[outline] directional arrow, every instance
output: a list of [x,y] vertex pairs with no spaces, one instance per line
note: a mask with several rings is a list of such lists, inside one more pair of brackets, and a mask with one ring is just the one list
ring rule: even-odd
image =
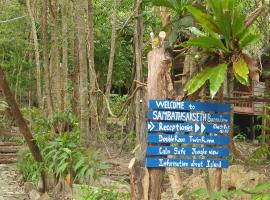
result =
[[206,127],[202,124],[201,125],[201,132],[203,133]]
[[195,132],[198,132],[200,130],[200,126],[196,124],[195,125]]
[[155,128],[155,125],[151,122],[149,123],[148,124],[148,130],[151,131]]
[[186,123],[166,122],[153,122],[149,121],[148,124],[148,131],[151,132],[196,132],[196,133],[200,132],[215,133],[229,133],[230,129],[230,126],[226,124],[219,124],[221,123],[213,124],[202,124]]

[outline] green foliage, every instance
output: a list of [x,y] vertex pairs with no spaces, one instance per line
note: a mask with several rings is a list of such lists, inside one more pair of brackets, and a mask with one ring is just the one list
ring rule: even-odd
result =
[[54,141],[50,141],[42,151],[44,156],[45,161],[48,165],[48,168],[51,173],[55,173],[57,176],[64,177],[72,171],[76,173],[75,180],[77,179],[81,180],[85,177],[92,177],[95,181],[98,177],[97,171],[106,169],[106,166],[101,163],[99,159],[100,156],[98,152],[92,152],[87,155],[87,151],[81,146],[76,135],[73,135],[69,133],[65,133],[64,135],[56,137]]
[[[30,78],[29,80],[29,73],[31,73],[34,68],[33,61],[29,58],[29,54],[34,54],[31,48],[31,44],[29,38],[29,34],[31,29],[28,23],[27,17],[25,17],[20,19],[8,22],[0,23],[0,64],[4,67],[8,81],[11,83],[11,87],[14,92],[17,88],[17,93],[21,92],[21,96],[25,97],[27,96],[32,84],[34,84],[34,79]],[[16,0],[12,0],[8,1],[1,1],[0,12],[0,21],[8,21],[8,20],[26,15],[26,11],[25,6]],[[21,87],[16,87],[16,83]]]
[[128,192],[122,192],[114,191],[117,189],[113,186],[109,188],[105,188],[104,186],[100,186],[100,187],[96,189],[88,187],[84,187],[81,189],[81,193],[80,197],[76,198],[76,200],[129,200],[130,198],[130,196]]
[[249,84],[248,73],[249,75],[249,70],[247,64],[244,60],[245,59],[241,58],[240,59],[233,62],[233,69],[235,77],[237,78],[240,83],[244,85],[248,85]]
[[189,95],[195,92],[204,85],[207,80],[211,81],[210,82],[210,92],[212,97],[214,97],[219,88],[223,82],[224,81],[225,73],[227,69],[227,65],[226,64],[222,64],[215,67],[211,68],[210,67],[206,68],[202,71],[199,73],[185,85],[184,90],[187,91],[188,91],[188,95]]
[[194,39],[192,39],[186,42],[185,43],[186,46],[195,46],[207,49],[221,49],[225,51],[227,51],[226,47],[225,47],[221,41],[221,40],[208,36],[202,36]]
[[233,190],[228,190],[222,189],[221,191],[217,192],[213,192],[212,194],[208,194],[207,190],[202,188],[191,192],[189,195],[189,199],[204,200],[220,200],[225,199],[229,200],[233,199],[237,199],[244,195],[245,194],[250,194],[252,198],[252,200],[269,200],[270,198],[270,192],[269,187],[270,189],[270,183],[266,181],[265,181],[258,184],[253,188],[249,190],[243,189],[242,188]]
[[0,121],[1,125],[0,126],[4,124],[3,123],[5,122],[5,112],[8,106],[6,102],[5,101],[1,101],[0,99]]
[[[43,117],[38,111],[37,109],[24,109],[25,115],[30,122],[34,134],[34,138],[38,145],[44,158],[44,165],[45,169],[59,177],[64,177],[71,173],[75,175],[75,180],[82,180],[86,177],[96,180],[100,171],[104,170],[108,167],[103,164],[100,159],[101,157],[99,152],[91,152],[82,146],[80,139],[79,124],[76,118],[70,113],[56,113],[48,118]],[[31,181],[37,178],[40,171],[40,167],[38,167],[28,149],[27,151],[22,151],[22,155],[18,165],[27,180]],[[55,126],[61,126],[59,125],[65,126],[69,125],[70,129],[65,131],[62,135],[60,135],[52,131]]]
[[128,97],[127,95],[120,96],[120,95],[115,94],[111,94],[110,97],[110,104],[112,111],[114,114],[118,114],[122,108],[123,105],[126,101]]
[[18,169],[22,172],[24,179],[24,180],[29,181],[35,183],[37,183],[39,179],[42,166],[38,165],[38,164],[34,159],[31,153],[28,148],[23,148],[25,149],[20,150],[18,158],[19,158],[17,164]]
[[[210,9],[210,11],[205,11],[191,5],[186,6],[187,10],[191,13],[204,31],[197,35],[197,37],[188,41],[183,44],[185,46],[196,46],[202,48],[203,53],[218,55],[219,63],[224,64],[223,68],[210,68],[207,66],[201,73],[190,80],[185,88],[189,95],[195,92],[209,79],[210,81],[210,90],[212,98],[214,97],[224,80],[224,76],[226,76],[227,67],[233,66],[234,77],[242,84],[249,85],[249,76],[248,78],[249,71],[248,66],[243,56],[242,52],[245,47],[259,40],[260,36],[253,33],[252,34],[251,27],[245,27],[245,21],[247,17],[243,12],[240,4],[238,4],[236,0],[208,0],[207,5]],[[217,78],[211,81],[211,75],[204,76],[202,75],[208,73],[212,73],[219,76],[219,79]],[[198,86],[195,85],[199,82]]]
[[241,132],[237,133],[236,134],[234,137],[234,140],[241,142],[246,141],[247,137],[247,135],[245,133]]
[[269,145],[265,144],[263,144],[253,152],[251,156],[251,160],[253,163],[260,164],[265,161],[266,161],[268,156],[270,156],[270,150]]
[[186,6],[192,2],[189,0],[152,0],[152,4],[155,6],[160,6],[169,8],[174,11],[178,13],[178,14],[182,14],[184,11]]

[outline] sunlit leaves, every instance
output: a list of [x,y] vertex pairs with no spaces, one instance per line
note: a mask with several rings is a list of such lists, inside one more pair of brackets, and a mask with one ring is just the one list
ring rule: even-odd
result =
[[186,5],[187,6],[191,1],[189,0],[153,0],[151,1],[153,5],[158,6],[166,7],[171,9],[177,12],[178,13],[182,13],[184,10]]
[[226,52],[228,51],[224,45],[221,41],[221,40],[214,38],[210,36],[205,36],[203,37],[198,37],[194,39],[192,39],[184,43],[184,45],[191,46],[196,46],[207,49],[221,49]]
[[212,69],[212,75],[209,80],[210,80],[210,92],[212,99],[215,96],[220,87],[224,81],[226,74],[227,70],[227,66],[226,64],[222,64],[217,66],[213,68]]
[[260,35],[256,34],[248,34],[244,36],[240,41],[240,47],[243,48],[244,48],[256,42],[260,39]]
[[233,71],[236,78],[241,84],[245,85],[249,85],[249,76],[248,78],[249,71],[248,66],[247,64],[243,58],[239,58],[239,59],[233,62]]
[[225,64],[221,64],[215,67],[211,67],[206,68],[194,77],[185,85],[184,90],[187,91],[188,95],[192,94],[202,87],[208,79],[210,83],[210,93],[212,98],[215,96],[220,87],[224,81],[225,76],[227,71],[227,65]]
[[214,33],[220,33],[220,31],[218,27],[214,21],[213,17],[210,15],[197,8],[193,6],[187,6],[187,9],[194,17],[199,23],[206,32],[208,32],[210,31]]
[[212,74],[212,70],[211,68],[207,68],[205,69],[196,75],[185,85],[184,90],[185,91],[187,91],[188,95],[190,95],[192,94],[202,87],[205,83],[210,78]]

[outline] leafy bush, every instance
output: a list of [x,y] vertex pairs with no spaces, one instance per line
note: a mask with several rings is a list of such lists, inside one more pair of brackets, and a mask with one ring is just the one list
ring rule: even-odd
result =
[[[208,80],[210,84],[210,91],[211,97],[214,97],[224,81],[224,78],[228,72],[233,72],[234,77],[243,85],[249,85],[249,71],[248,64],[249,56],[242,51],[250,45],[256,42],[260,39],[260,35],[254,34],[251,26],[245,23],[248,18],[248,14],[244,13],[240,3],[235,0],[208,0],[206,6],[210,10],[202,10],[197,7],[189,5],[185,7],[193,16],[203,30],[203,32],[199,31],[196,38],[193,38],[184,43],[184,46],[193,46],[201,48],[198,54],[198,57],[206,54],[215,56],[219,61],[216,63],[214,67],[204,66],[204,69],[195,76],[185,85],[184,90],[190,95],[199,90]],[[192,28],[196,30],[196,27]]]
[[23,148],[19,153],[17,165],[18,169],[22,172],[23,175],[25,180],[30,182],[37,183],[39,179],[42,166],[39,166],[37,162],[34,159],[31,153],[28,148]]
[[117,192],[115,191],[115,187],[106,188],[103,186],[98,187],[100,188],[95,189],[88,187],[84,187],[81,189],[82,195],[75,200],[129,200],[130,198],[130,196],[128,192],[124,193],[125,192]]
[[110,97],[110,101],[111,101],[110,103],[112,111],[114,114],[118,114],[121,110],[123,105],[126,101],[127,99],[127,95],[120,96],[120,95],[115,94],[111,94]]
[[5,121],[5,112],[8,106],[6,102],[4,101],[0,101],[0,123],[2,126]]
[[94,179],[98,179],[98,175],[97,171],[106,169],[106,166],[101,163],[99,159],[99,152],[92,152],[88,153],[86,149],[82,147],[79,141],[77,136],[67,133],[64,134],[64,135],[56,137],[54,141],[49,142],[43,150],[43,154],[46,162],[48,165],[49,172],[56,173],[57,176],[64,177],[71,172],[75,172],[75,180],[77,179],[81,180],[85,177],[90,177]]
[[[44,166],[46,170],[58,176],[63,178],[69,175],[74,176],[74,180],[82,180],[86,177],[96,179],[98,178],[98,172],[107,168],[105,165],[100,162],[100,152],[89,152],[86,148],[82,147],[80,140],[79,124],[76,118],[70,112],[62,113],[56,113],[48,118],[43,117],[37,109],[25,109],[24,113],[30,123],[30,127],[34,133],[34,137],[39,147],[44,158]],[[40,170],[40,166],[37,166],[29,150],[23,150],[21,153],[21,158],[18,164],[19,169],[23,172],[25,179],[30,181],[34,181],[38,178]],[[58,130],[59,126],[63,131],[62,135],[52,130]]]
[[242,188],[233,190],[228,190],[222,189],[221,191],[217,192],[213,192],[212,194],[208,194],[207,189],[198,189],[194,191],[187,195],[190,196],[190,199],[203,200],[218,200],[227,199],[229,200],[237,198],[237,199],[245,194],[250,194],[252,198],[252,200],[269,200],[270,198],[270,182],[265,181],[260,183],[259,183],[253,188],[249,190],[243,189]]
[[241,132],[237,133],[234,137],[234,140],[241,142],[242,142],[246,141],[247,137],[247,135],[245,133]]
[[263,163],[261,162],[266,161],[267,157],[270,156],[270,149],[268,145],[266,144],[262,144],[259,148],[254,151],[251,156],[251,161],[258,164]]

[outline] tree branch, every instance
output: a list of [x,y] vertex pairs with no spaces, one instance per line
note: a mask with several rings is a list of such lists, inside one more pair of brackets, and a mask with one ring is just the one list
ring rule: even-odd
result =
[[260,6],[262,7],[259,7],[252,12],[247,18],[245,22],[245,27],[247,28],[254,23],[255,20],[261,15],[262,15],[262,14],[266,9],[266,7],[264,6]]
[[23,15],[25,16],[22,16],[11,19],[3,21],[0,21],[0,23],[7,23],[18,20],[19,19],[21,19],[27,17],[27,15]]

